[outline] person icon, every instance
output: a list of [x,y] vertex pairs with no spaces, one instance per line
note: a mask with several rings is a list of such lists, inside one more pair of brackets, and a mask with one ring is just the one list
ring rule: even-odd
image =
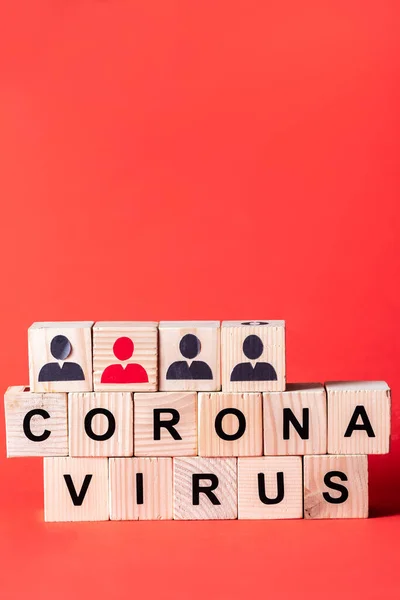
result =
[[43,382],[68,381],[79,381],[86,380],[81,366],[79,364],[72,362],[64,362],[67,357],[71,354],[72,348],[70,341],[65,335],[57,335],[52,340],[50,346],[50,352],[57,362],[48,363],[43,366],[39,372],[38,381]]
[[[273,381],[277,380],[277,375],[273,366],[266,362],[256,362],[254,365],[250,362],[242,362],[244,363],[237,364],[232,371],[230,379],[232,381]],[[250,361],[254,361],[262,355],[264,348],[263,343],[259,336],[255,335],[248,335],[243,342],[243,352]]]
[[189,360],[185,361],[177,361],[171,364],[167,370],[166,379],[169,380],[212,380],[213,378],[212,370],[206,362],[198,360],[192,360],[200,353],[201,347],[199,338],[193,334],[185,334],[180,341],[179,349],[183,357]]
[[[118,364],[113,364],[106,367],[101,376],[101,383],[121,384],[144,383],[148,383],[148,375],[144,367],[136,363],[129,363],[125,366]],[[119,337],[114,343],[113,348],[113,352],[116,358],[121,361],[126,361],[132,357],[134,350],[134,343],[129,337]]]

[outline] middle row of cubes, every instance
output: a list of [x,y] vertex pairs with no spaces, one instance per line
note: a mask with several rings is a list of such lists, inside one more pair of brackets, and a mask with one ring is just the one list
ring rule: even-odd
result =
[[348,432],[355,406],[353,401],[346,401],[340,413],[328,411],[325,388],[320,384],[292,384],[285,393],[222,393],[168,392],[144,393],[108,392],[65,393],[43,394],[32,393],[29,388],[13,387],[6,392],[5,402],[8,456],[70,456],[74,457],[189,456],[221,457],[273,455],[336,454],[377,453],[384,451],[377,426],[378,437],[370,438],[361,427],[353,427],[350,436]]

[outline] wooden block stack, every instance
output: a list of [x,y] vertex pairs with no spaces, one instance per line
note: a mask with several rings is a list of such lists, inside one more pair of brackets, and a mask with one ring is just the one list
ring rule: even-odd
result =
[[154,520],[340,518],[364,518],[368,516],[368,476],[367,455],[388,453],[390,437],[390,390],[385,382],[344,382],[285,384],[285,321],[204,322],[120,322],[34,323],[28,331],[30,385],[8,387],[5,398],[8,457],[44,456],[44,512],[46,521]]

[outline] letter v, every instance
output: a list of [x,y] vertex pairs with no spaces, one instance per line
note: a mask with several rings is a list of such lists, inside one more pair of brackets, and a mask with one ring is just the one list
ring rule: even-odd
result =
[[91,473],[85,476],[79,495],[77,493],[74,484],[70,475],[63,475],[74,506],[81,506],[83,502],[87,492],[90,483],[93,476]]

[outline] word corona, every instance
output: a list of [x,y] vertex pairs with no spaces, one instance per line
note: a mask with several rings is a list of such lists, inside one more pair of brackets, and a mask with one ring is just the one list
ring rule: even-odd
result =
[[253,519],[279,519],[366,518],[368,514],[368,455],[389,453],[391,408],[390,387],[383,381],[368,381],[286,384],[285,321],[258,320],[175,322],[50,322],[33,324],[28,331],[30,386],[10,386],[5,395],[5,408],[8,457],[44,456],[44,513],[46,521]]

